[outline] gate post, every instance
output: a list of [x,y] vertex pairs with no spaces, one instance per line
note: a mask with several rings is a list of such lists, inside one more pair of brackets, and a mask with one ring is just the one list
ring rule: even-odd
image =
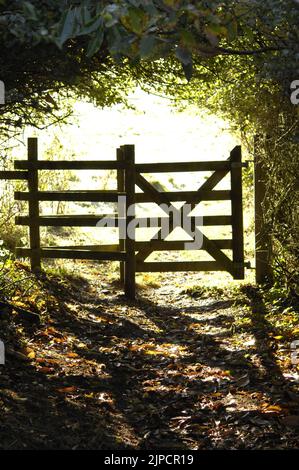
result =
[[[117,172],[117,188],[118,192],[125,192],[125,179],[124,170],[122,169],[118,169]],[[122,285],[124,285],[125,275],[125,263],[122,261],[120,261],[120,281]],[[123,150],[122,148],[118,148],[117,151],[117,161],[124,161],[124,157]],[[123,238],[119,238],[119,245],[120,251],[125,251],[125,241]],[[119,214],[119,213],[116,215],[123,217],[124,217],[124,214]],[[121,232],[120,230],[120,234],[122,235]],[[123,221],[119,222],[122,223]]]
[[122,147],[123,157],[127,164],[125,171],[125,180],[126,202],[126,231],[125,248],[126,252],[125,271],[125,295],[131,299],[135,299],[135,293],[136,289],[135,282],[136,262],[135,251],[135,228],[134,224],[135,214],[135,182],[136,178],[135,173],[135,149],[134,145],[126,145]]
[[232,219],[232,237],[233,259],[233,263],[235,264],[234,271],[234,279],[244,279],[245,272],[244,265],[244,247],[243,224],[243,212],[242,189],[242,165],[241,167],[242,157],[241,146],[237,146],[231,151],[230,158],[232,163],[231,170],[231,197]]
[[266,195],[266,190],[265,181],[266,175],[265,170],[257,154],[257,144],[258,138],[256,135],[254,143],[254,189],[255,197],[254,195],[255,217],[255,249],[256,283],[260,284],[266,282],[271,277],[269,264],[270,250],[270,240],[265,227],[264,220],[264,207]]
[[30,249],[31,269],[34,271],[40,270],[41,266],[40,251],[40,229],[38,220],[39,214],[38,187],[38,170],[36,166],[38,159],[38,142],[37,138],[28,138],[28,160],[32,165],[29,170],[28,175],[29,203],[29,227]]

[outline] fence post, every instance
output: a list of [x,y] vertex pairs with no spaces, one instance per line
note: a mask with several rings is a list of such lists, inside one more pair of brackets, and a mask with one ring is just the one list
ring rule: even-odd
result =
[[32,165],[28,173],[28,187],[30,195],[29,203],[29,232],[31,256],[30,255],[31,263],[31,269],[35,271],[40,270],[41,266],[40,251],[40,229],[38,220],[39,214],[38,187],[38,170],[35,164],[38,160],[38,142],[37,138],[28,138],[28,160]]
[[135,254],[135,230],[133,222],[135,218],[135,149],[134,145],[126,145],[122,147],[123,157],[127,164],[125,171],[125,180],[126,202],[126,231],[125,248],[126,252],[125,273],[125,294],[128,298],[135,299],[135,292],[136,288],[135,283],[136,261]]
[[258,137],[256,135],[254,143],[254,195],[255,217],[255,255],[256,277],[256,283],[260,284],[266,282],[270,277],[270,268],[269,264],[270,248],[270,241],[265,227],[264,218],[264,208],[266,193],[265,179],[266,177],[265,169],[257,154],[257,141]]
[[237,265],[234,269],[234,279],[244,279],[245,272],[244,265],[244,247],[243,224],[243,211],[242,188],[242,169],[241,165],[242,157],[241,146],[237,146],[230,152],[230,159],[232,163],[231,174],[231,197],[232,219],[232,237],[233,259],[233,263]]
[[[120,192],[125,192],[125,177],[124,170],[122,169],[118,169],[117,172],[117,190]],[[120,281],[122,285],[124,285],[125,277],[125,263],[122,261],[120,261]],[[122,238],[123,232],[121,229],[119,229],[120,238],[119,239],[119,247],[120,251],[125,251],[125,240],[126,239]],[[124,161],[124,156],[123,149],[118,147],[117,152],[117,161]],[[126,215],[122,213],[120,215],[118,212],[117,216],[122,218]],[[119,222],[123,224],[123,219]],[[123,207],[121,207],[121,210],[123,210]]]

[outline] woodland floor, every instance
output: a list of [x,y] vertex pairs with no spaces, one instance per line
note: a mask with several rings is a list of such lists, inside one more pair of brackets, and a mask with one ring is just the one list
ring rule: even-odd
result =
[[219,290],[204,291],[191,295],[183,291],[188,275],[176,274],[161,276],[159,286],[140,289],[136,302],[127,302],[118,283],[102,281],[98,273],[102,268],[81,263],[79,277],[60,278],[56,276],[43,279],[43,302],[52,305],[39,323],[3,311],[0,321],[1,331],[7,350],[5,366],[0,366],[0,449],[195,449],[299,449],[299,390],[298,369],[291,364],[289,342],[282,343],[267,318],[266,308],[257,288],[250,286],[242,287],[242,302]]

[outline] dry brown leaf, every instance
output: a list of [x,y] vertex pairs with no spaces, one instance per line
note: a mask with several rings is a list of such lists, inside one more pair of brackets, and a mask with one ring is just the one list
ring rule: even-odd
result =
[[65,387],[56,389],[57,392],[62,393],[71,393],[76,392],[77,388],[74,386],[68,386],[70,387]]
[[29,359],[34,359],[35,357],[35,351],[32,349],[28,347],[27,347],[22,350],[21,349],[21,353],[25,355]]
[[77,358],[80,356],[76,353],[74,352],[70,352],[66,354],[67,357],[72,358]]
[[57,365],[59,364],[59,360],[55,359],[47,358],[38,358],[37,357],[36,362],[40,364],[44,364],[48,365],[49,364],[53,365]]
[[50,367],[41,367],[37,370],[40,372],[47,374],[52,373],[54,372],[54,368]]
[[53,341],[58,344],[66,342],[66,338],[62,337],[63,338],[54,338]]
[[264,412],[273,412],[280,413],[284,411],[283,408],[279,405],[271,405],[269,404],[266,403],[262,404],[262,406],[264,408]]

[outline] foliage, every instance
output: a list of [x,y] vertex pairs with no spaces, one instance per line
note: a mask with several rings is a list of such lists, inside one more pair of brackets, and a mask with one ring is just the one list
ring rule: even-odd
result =
[[22,299],[32,294],[32,290],[36,290],[38,286],[38,282],[36,281],[35,277],[26,266],[12,260],[9,251],[2,247],[1,246],[0,255],[0,301],[14,301],[19,303]]
[[[39,187],[40,191],[61,191],[70,190],[74,184],[79,180],[74,171],[68,170],[64,170],[62,171],[51,171],[39,172]],[[74,154],[68,149],[63,146],[57,134],[49,143],[44,153],[43,158],[50,161],[57,161],[61,160],[66,161],[74,159]],[[57,202],[53,201],[48,204],[49,208],[45,203],[43,207],[44,211],[50,210],[53,215],[58,214],[62,214],[67,211],[68,203],[63,201],[59,201]],[[41,214],[44,212],[41,209]]]
[[[154,77],[162,80],[169,78],[162,59],[169,59],[175,83],[181,80],[179,63],[183,68],[185,77],[191,79],[194,61],[208,65],[213,58],[220,56],[226,59],[231,56],[252,57],[263,57],[259,61],[264,64],[264,75],[279,78],[287,63],[292,65],[294,72],[298,61],[296,51],[298,40],[298,6],[296,2],[275,0],[233,1],[189,2],[185,0],[162,0],[98,1],[88,0],[76,2],[48,0],[10,1],[3,0],[0,4],[0,34],[3,46],[1,52],[2,65],[1,76],[7,87],[7,105],[3,108],[2,125],[15,126],[19,129],[27,123],[36,124],[44,122],[46,115],[53,121],[62,119],[69,114],[63,98],[73,96],[90,99],[100,106],[113,104],[124,100],[133,78],[135,82],[144,79],[152,86]],[[155,76],[143,75],[140,65],[149,64],[153,67]],[[220,63],[212,73],[213,80],[217,79]],[[198,78],[204,82],[207,77],[201,72]],[[246,75],[246,61],[241,63]]]
[[[298,15],[290,17],[286,7],[297,6],[293,3],[271,2],[273,8],[267,12],[262,6],[256,14],[256,20],[260,19],[260,30],[256,29],[252,31],[254,38],[259,38],[257,42],[261,45],[269,44],[270,37],[265,32],[264,25],[277,24],[278,18],[283,18],[280,28],[273,28],[272,44],[276,43],[280,51],[264,54],[244,54],[252,45],[252,35],[242,35],[239,39],[239,53],[223,56],[219,55],[207,58],[193,57],[193,79],[188,85],[184,85],[184,75],[176,73],[175,61],[169,60],[164,66],[164,72],[168,79],[161,80],[153,62],[148,62],[140,65],[143,81],[149,84],[151,76],[158,91],[176,97],[178,106],[182,107],[189,103],[198,103],[199,107],[208,109],[212,113],[220,114],[230,121],[234,129],[239,132],[250,156],[262,162],[267,175],[266,186],[266,198],[264,202],[265,221],[271,243],[273,275],[290,294],[298,294],[299,279],[298,274],[299,250],[298,229],[298,205],[299,151],[298,153],[299,118],[298,107],[294,106],[289,99],[291,82],[298,72],[298,42],[296,38],[298,34]],[[254,184],[249,172],[246,176],[246,183]],[[265,1],[264,6],[271,6]]]
[[[24,190],[24,182],[19,181],[15,182],[8,180],[0,180],[0,187],[1,196],[0,201],[0,243],[4,250],[9,249],[11,252],[16,246],[21,244],[26,233],[24,228],[15,225],[13,218],[23,212],[26,206],[23,201],[15,201],[12,197],[15,190]],[[13,167],[13,153],[14,147],[9,148],[9,147],[0,152],[0,168],[6,170],[11,170]],[[0,260],[3,258],[0,254]]]
[[[0,320],[7,353],[7,365],[1,377],[0,399],[2,406],[1,424],[3,431],[0,449],[108,449],[125,450],[145,449],[204,450],[239,449],[298,449],[298,365],[292,363],[290,343],[298,334],[295,312],[285,313],[289,320],[289,325],[278,325],[284,319],[280,314],[270,317],[268,310],[264,308],[259,289],[247,286],[242,295],[247,304],[235,305],[226,297],[226,291],[218,301],[213,295],[199,302],[179,294],[186,277],[178,273],[180,287],[174,289],[173,280],[166,274],[160,289],[143,294],[134,305],[119,296],[120,291],[115,284],[109,283],[110,293],[101,289],[107,286],[107,273],[95,266],[80,262],[76,264],[85,278],[72,277],[70,281],[65,275],[44,275],[41,293],[45,303],[40,309],[46,313],[37,324],[17,314],[7,315],[0,308]],[[35,290],[25,302],[29,304],[37,296]],[[20,432],[16,439],[16,426]]]
[[[17,201],[12,198],[15,190],[26,190],[26,183],[22,182],[2,181],[0,183],[1,192],[0,207],[0,240],[5,248],[14,251],[15,247],[27,245],[27,231],[25,227],[15,225],[14,218],[16,215],[25,214],[29,211],[26,203],[21,201]],[[62,171],[45,171],[39,173],[39,190],[44,191],[59,191],[71,189],[74,184],[78,181],[78,177],[70,170]],[[53,140],[49,141],[48,146],[44,153],[43,158],[50,160],[72,160],[74,156],[71,151],[64,148],[57,136],[53,136]],[[40,214],[55,214],[67,212],[68,203],[62,201],[54,202],[45,203],[40,204]],[[13,154],[12,149],[6,152],[3,160],[1,166],[6,169],[10,169],[13,165]],[[51,237],[48,232],[43,242],[48,246]],[[44,232],[42,234],[44,239]]]
[[86,42],[86,38],[80,38],[71,42],[61,49],[49,38],[48,34],[61,17],[66,3],[52,0],[29,2],[12,0],[0,2],[0,10],[1,64],[0,79],[5,83],[6,93],[6,104],[1,107],[0,128],[2,140],[21,131],[25,125],[32,125],[40,129],[51,123],[65,120],[70,114],[73,100],[87,98],[99,106],[106,106],[124,101],[125,92],[130,88],[130,81],[125,65],[117,71],[113,68],[112,61],[104,51],[96,56],[88,58],[85,53],[84,46]]
[[2,74],[7,90],[7,101],[0,120],[3,135],[7,134],[8,128],[19,129],[27,123],[39,125],[65,118],[69,111],[65,106],[65,97],[87,98],[102,106],[124,101],[126,94],[134,84],[139,84],[145,89],[168,94],[175,98],[180,105],[191,102],[228,118],[241,133],[250,150],[253,154],[253,136],[259,134],[257,155],[263,162],[269,176],[267,183],[267,198],[270,202],[266,217],[272,242],[274,274],[293,291],[298,288],[298,225],[296,181],[298,177],[298,108],[290,103],[290,84],[299,74],[299,6],[297,0],[221,0],[190,2],[186,0],[72,1],[39,0],[23,1],[11,1],[1,0],[0,5],[0,23]]

